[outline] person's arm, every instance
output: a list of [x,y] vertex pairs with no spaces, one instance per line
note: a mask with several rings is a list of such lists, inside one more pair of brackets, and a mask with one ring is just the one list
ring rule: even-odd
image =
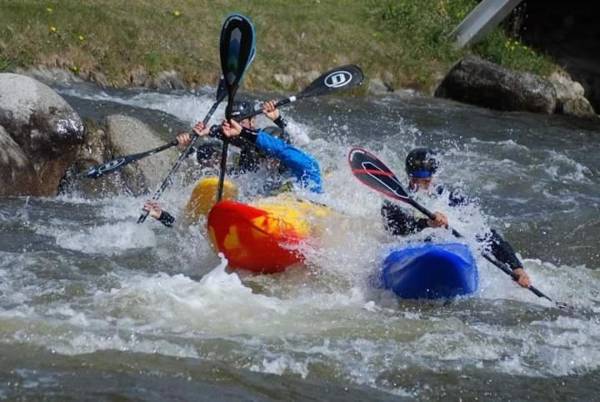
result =
[[523,265],[516,255],[511,245],[501,237],[499,233],[492,229],[490,238],[491,254],[499,261],[505,263],[510,266],[510,267],[517,276],[517,281],[520,286],[525,287],[530,287],[531,282],[529,277],[523,268]]
[[231,120],[231,122],[224,122],[222,126],[225,136],[230,137],[239,136],[250,142],[255,144],[257,148],[269,156],[280,160],[283,165],[290,170],[300,184],[305,187],[314,192],[322,192],[322,182],[319,164],[316,160],[306,153],[280,139],[270,135],[264,131],[257,131],[241,127],[237,122]]
[[413,216],[408,214],[399,206],[388,201],[384,201],[381,210],[381,214],[384,220],[384,226],[387,231],[394,235],[400,236],[404,236],[421,231],[429,226],[426,218],[416,218]]
[[317,161],[307,153],[289,144],[284,141],[261,130],[256,133],[256,138],[255,143],[258,149],[270,156],[279,159],[283,165],[290,170],[300,184],[314,192],[322,193],[322,181],[320,167]]
[[262,112],[271,120],[283,131],[286,129],[287,123],[276,106],[276,102],[272,100],[263,103],[262,108]]
[[174,222],[175,222],[175,218],[170,214],[166,211],[162,210],[160,206],[157,201],[148,200],[144,205],[143,209],[149,212],[149,215],[157,220],[167,227],[172,227]]
[[238,148],[243,148],[248,146],[248,141],[241,137],[237,136],[228,136],[230,137],[225,136],[222,130],[222,126],[215,125],[210,128],[209,135],[212,137],[222,141],[226,138],[230,141],[230,144]]
[[[178,142],[178,147],[181,151],[185,150],[187,146],[191,143],[192,136],[188,132],[184,132],[177,135],[176,138]],[[201,137],[209,135],[211,129],[202,122],[197,122],[193,129],[194,133]]]

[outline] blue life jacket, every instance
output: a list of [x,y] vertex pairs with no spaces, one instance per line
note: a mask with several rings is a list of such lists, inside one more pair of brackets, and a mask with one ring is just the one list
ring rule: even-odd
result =
[[300,186],[308,189],[313,192],[322,193],[322,181],[320,169],[318,162],[310,155],[278,138],[273,136],[262,130],[258,130],[255,146],[260,150],[270,157],[278,159],[284,167],[286,167],[296,180]]

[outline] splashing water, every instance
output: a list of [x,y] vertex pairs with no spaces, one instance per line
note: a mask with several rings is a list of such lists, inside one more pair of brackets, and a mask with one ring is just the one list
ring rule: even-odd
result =
[[[595,399],[600,372],[599,271],[599,161],[588,154],[600,151],[591,130],[554,117],[498,113],[431,99],[390,97],[371,100],[307,100],[286,112],[293,141],[316,156],[323,170],[325,193],[316,199],[331,206],[336,212],[322,224],[320,239],[301,245],[307,264],[279,275],[261,276],[226,271],[226,262],[215,255],[203,235],[202,224],[170,230],[153,221],[140,226],[134,223],[144,199],[125,195],[92,201],[76,193],[53,199],[0,199],[0,344],[8,366],[13,356],[20,371],[1,373],[34,398],[58,387],[64,375],[84,365],[90,369],[79,375],[111,379],[124,370],[150,389],[162,381],[167,386],[181,376],[202,390],[206,380],[237,397],[258,395],[255,386],[274,390],[271,399],[285,398],[297,384],[311,384],[324,393],[327,385],[354,389],[345,399],[438,398],[446,393],[472,399],[489,391],[492,399],[520,399],[524,392],[536,399],[548,398],[551,389],[558,400],[576,386],[581,399]],[[347,153],[352,145],[365,146],[381,158],[404,180],[403,158],[413,146],[431,146],[443,151],[438,181],[449,188],[459,188],[475,201],[464,207],[447,209],[444,198],[420,200],[431,210],[443,210],[478,256],[475,235],[493,227],[502,232],[518,251],[535,285],[549,295],[574,306],[576,311],[562,311],[513,284],[506,275],[479,258],[480,290],[476,295],[449,303],[400,301],[388,293],[370,288],[368,280],[390,248],[431,235],[440,241],[453,240],[450,234],[430,229],[409,239],[396,239],[384,232],[380,216],[381,197],[353,179],[347,166]],[[139,93],[103,93],[70,87],[67,93],[83,115],[91,103],[160,110],[190,125],[213,103],[210,95]],[[167,209],[179,216],[193,183],[178,182],[163,195]],[[65,396],[82,392],[81,384],[65,383]],[[0,387],[0,396],[12,396],[15,388]],[[246,176],[248,187],[257,184],[262,177]],[[310,399],[313,395],[302,387],[296,397]],[[220,383],[224,375],[248,381]],[[196,394],[182,387],[183,399]],[[489,378],[495,378],[502,386],[491,384]]]

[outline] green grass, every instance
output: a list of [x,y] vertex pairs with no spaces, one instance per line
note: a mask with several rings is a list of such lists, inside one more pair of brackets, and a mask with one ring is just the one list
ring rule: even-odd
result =
[[[475,4],[475,0],[304,0],[293,2],[285,0],[129,0],[72,0],[50,1],[24,0],[0,0],[0,71],[42,64],[69,69],[84,76],[91,71],[103,72],[113,86],[128,86],[130,72],[142,66],[151,76],[165,70],[178,70],[189,84],[213,84],[219,75],[218,40],[221,22],[231,12],[240,12],[251,17],[256,26],[258,51],[256,60],[245,81],[247,89],[280,89],[273,77],[277,73],[297,75],[311,70],[322,71],[344,63],[356,63],[362,67],[368,77],[379,77],[392,73],[395,87],[411,87],[428,91],[437,81],[466,51],[455,50],[447,35]],[[499,29],[470,51],[511,68],[545,74],[555,68],[548,59],[512,41]]]

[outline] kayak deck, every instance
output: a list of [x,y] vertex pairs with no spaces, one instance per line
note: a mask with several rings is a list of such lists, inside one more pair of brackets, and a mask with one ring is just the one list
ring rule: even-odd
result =
[[328,214],[328,208],[288,196],[283,195],[276,197],[264,199],[252,205],[230,200],[225,200],[218,203],[212,208],[208,215],[208,233],[214,247],[225,255],[231,268],[238,268],[260,273],[271,273],[280,272],[292,265],[303,261],[303,256],[300,250],[300,244],[312,236],[315,217],[322,216]]
[[452,298],[457,296],[471,294],[477,290],[479,281],[477,266],[472,254],[466,245],[457,243],[443,244],[431,244],[427,243],[391,251],[384,261],[378,279],[378,286],[392,291],[401,298],[414,299],[424,299]]

